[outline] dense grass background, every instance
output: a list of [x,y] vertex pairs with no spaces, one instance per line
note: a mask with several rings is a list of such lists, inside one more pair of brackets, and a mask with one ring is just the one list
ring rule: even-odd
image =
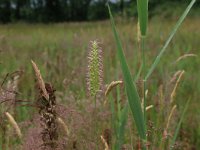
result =
[[[116,71],[119,67],[116,57],[116,48],[109,20],[104,22],[82,23],[73,23],[51,24],[47,25],[39,24],[34,25],[26,24],[16,24],[0,25],[0,78],[2,81],[7,73],[11,73],[17,70],[21,70],[24,72],[20,82],[19,93],[18,98],[34,101],[34,75],[30,61],[33,60],[37,63],[45,80],[53,83],[58,95],[62,92],[65,98],[61,97],[61,101],[67,104],[67,99],[73,98],[75,104],[86,99],[86,85],[85,81],[88,44],[90,40],[98,39],[101,43],[104,56],[104,83],[107,84],[114,80],[122,79],[122,72],[116,75]],[[200,89],[200,82],[199,78],[200,73],[199,66],[200,61],[199,57],[200,53],[199,47],[200,31],[199,26],[200,22],[198,18],[187,18],[172,41],[160,63],[153,74],[150,78],[147,84],[149,91],[147,102],[148,105],[152,104],[156,106],[157,102],[158,88],[161,85],[167,85],[170,79],[177,70],[185,70],[186,72],[178,88],[175,102],[180,110],[182,110],[187,100],[191,99],[190,105],[182,125],[179,138],[187,145],[190,150],[193,147],[200,147],[199,107],[200,107],[199,97]],[[123,20],[119,17],[116,23],[122,42],[127,60],[133,75],[137,72],[141,63],[141,53],[138,49],[137,36],[137,19],[129,20]],[[176,17],[173,19],[155,18],[150,19],[147,40],[148,49],[146,51],[147,69],[149,67],[163,44],[176,21]],[[27,107],[18,108],[17,122],[25,121],[29,117],[26,113],[33,113],[31,108]],[[149,119],[155,122],[158,115],[156,109],[153,108],[147,115]],[[192,53],[198,55],[197,57],[189,57],[176,63],[175,62],[181,55]]]

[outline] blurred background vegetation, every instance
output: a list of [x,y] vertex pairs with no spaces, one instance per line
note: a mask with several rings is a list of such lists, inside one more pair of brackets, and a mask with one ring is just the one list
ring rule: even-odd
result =
[[[56,22],[79,21],[102,20],[108,18],[107,8],[105,6],[108,0],[0,0],[0,23],[19,22],[28,22],[33,23],[38,22],[49,23]],[[173,15],[180,11],[188,4],[190,0],[150,0],[149,3],[150,17],[158,14],[167,17],[173,17]],[[111,0],[110,3],[114,14],[120,15],[124,17],[129,17],[136,16],[137,11],[136,8],[136,0]],[[195,8],[196,11],[193,11],[192,15],[198,15],[200,11],[198,6],[200,6],[200,1],[197,1]]]

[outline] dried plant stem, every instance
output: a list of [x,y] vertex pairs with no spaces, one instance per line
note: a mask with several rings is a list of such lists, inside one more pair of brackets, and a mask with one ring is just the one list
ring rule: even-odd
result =
[[182,77],[185,72],[186,71],[182,70],[179,75],[174,87],[172,92],[170,96],[171,98],[170,103],[173,103],[175,95],[176,95],[176,90],[180,81]]
[[[42,134],[42,137],[43,143],[45,147],[55,148],[57,147],[57,143],[56,143],[58,139],[57,126],[57,121],[56,123],[57,117],[55,108],[56,106],[56,99],[54,94],[54,90],[55,91],[51,85],[46,83],[45,86],[45,87],[47,91],[49,96],[49,100],[47,101],[46,99],[45,103],[42,104],[39,111],[41,118],[41,126],[43,130],[41,134]],[[41,101],[41,94],[38,100],[39,101]]]
[[39,95],[38,94],[37,104],[39,108],[40,120],[42,130],[41,134],[43,143],[42,146],[45,148],[55,149],[57,146],[58,135],[57,130],[57,122],[56,103],[56,98],[54,93],[55,91],[52,85],[48,83],[44,83],[44,82],[41,75],[39,70],[36,64],[32,61],[33,68],[35,72],[38,83]]
[[169,127],[170,121],[172,117],[172,115],[173,115],[176,108],[176,106],[175,104],[172,108],[168,117],[166,128],[165,130],[167,131]]
[[197,57],[197,55],[195,54],[185,54],[181,56],[174,62],[176,63],[180,62],[179,61],[188,57]]

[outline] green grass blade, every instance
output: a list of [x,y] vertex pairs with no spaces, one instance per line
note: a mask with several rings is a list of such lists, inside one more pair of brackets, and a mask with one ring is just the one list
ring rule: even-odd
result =
[[119,127],[118,139],[117,144],[115,150],[120,150],[122,145],[124,141],[125,126],[127,122],[128,114],[128,107],[129,109],[128,104],[126,104],[124,108],[122,110],[120,118]]
[[144,119],[141,107],[139,95],[136,88],[135,84],[132,79],[132,77],[127,64],[126,61],[122,48],[122,46],[117,32],[115,26],[114,19],[113,19],[111,11],[109,6],[108,4],[108,8],[110,16],[112,28],[117,46],[117,53],[120,61],[121,67],[123,73],[124,83],[125,81],[126,92],[128,97],[128,101],[133,115],[133,117],[135,121],[138,132],[141,138],[145,140],[146,138],[146,131],[144,121]]
[[146,36],[147,29],[148,17],[148,0],[137,0],[137,5],[138,15],[138,19],[139,21],[141,34],[142,36]]
[[141,74],[143,66],[142,64],[139,68],[139,71],[138,69],[137,73],[133,78],[134,82],[136,82],[139,78]]
[[178,29],[184,20],[187,15],[194,4],[196,0],[192,0],[191,2],[186,9],[180,18],[177,23],[174,27],[168,39],[164,45],[160,52],[157,56],[154,62],[150,68],[145,78],[145,80],[147,80],[154,70],[155,68],[158,64],[163,54],[171,41],[175,34]]
[[112,112],[111,120],[111,124],[112,128],[114,131],[114,135],[116,138],[117,134],[117,130],[118,132],[116,123],[117,115],[115,111],[115,106],[114,99],[110,96],[109,100],[110,99],[111,112]]
[[180,119],[177,126],[172,140],[170,145],[170,149],[173,149],[173,145],[174,145],[178,135],[180,128],[182,123],[187,109],[189,104],[190,100],[188,100],[185,106]]

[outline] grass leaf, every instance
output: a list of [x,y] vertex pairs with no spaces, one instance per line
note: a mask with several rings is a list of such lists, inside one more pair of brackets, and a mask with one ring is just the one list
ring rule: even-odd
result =
[[138,16],[140,28],[141,34],[142,36],[146,36],[147,29],[148,17],[148,0],[137,0],[137,4]]
[[160,52],[157,56],[155,60],[151,66],[145,78],[145,80],[147,80],[154,70],[155,68],[158,64],[162,56],[166,50],[166,49],[174,36],[180,26],[184,20],[187,15],[194,4],[196,0],[192,0],[191,2],[186,9],[180,18],[177,23],[174,27],[168,39],[164,45]]
[[144,140],[146,139],[146,131],[144,121],[144,119],[141,106],[139,95],[137,91],[137,89],[134,82],[133,83],[132,77],[130,72],[125,58],[120,40],[117,32],[115,26],[114,19],[113,19],[111,11],[109,6],[108,4],[108,8],[110,16],[112,27],[112,28],[117,46],[117,51],[118,57],[120,61],[121,67],[123,74],[124,81],[126,89],[127,97],[128,95],[128,100],[133,116],[133,117],[135,121],[138,132],[141,138]]
[[120,150],[124,140],[125,126],[127,122],[128,114],[128,108],[129,108],[127,104],[126,104],[122,111],[120,118],[119,133],[119,142],[118,140],[119,144],[119,150]]

